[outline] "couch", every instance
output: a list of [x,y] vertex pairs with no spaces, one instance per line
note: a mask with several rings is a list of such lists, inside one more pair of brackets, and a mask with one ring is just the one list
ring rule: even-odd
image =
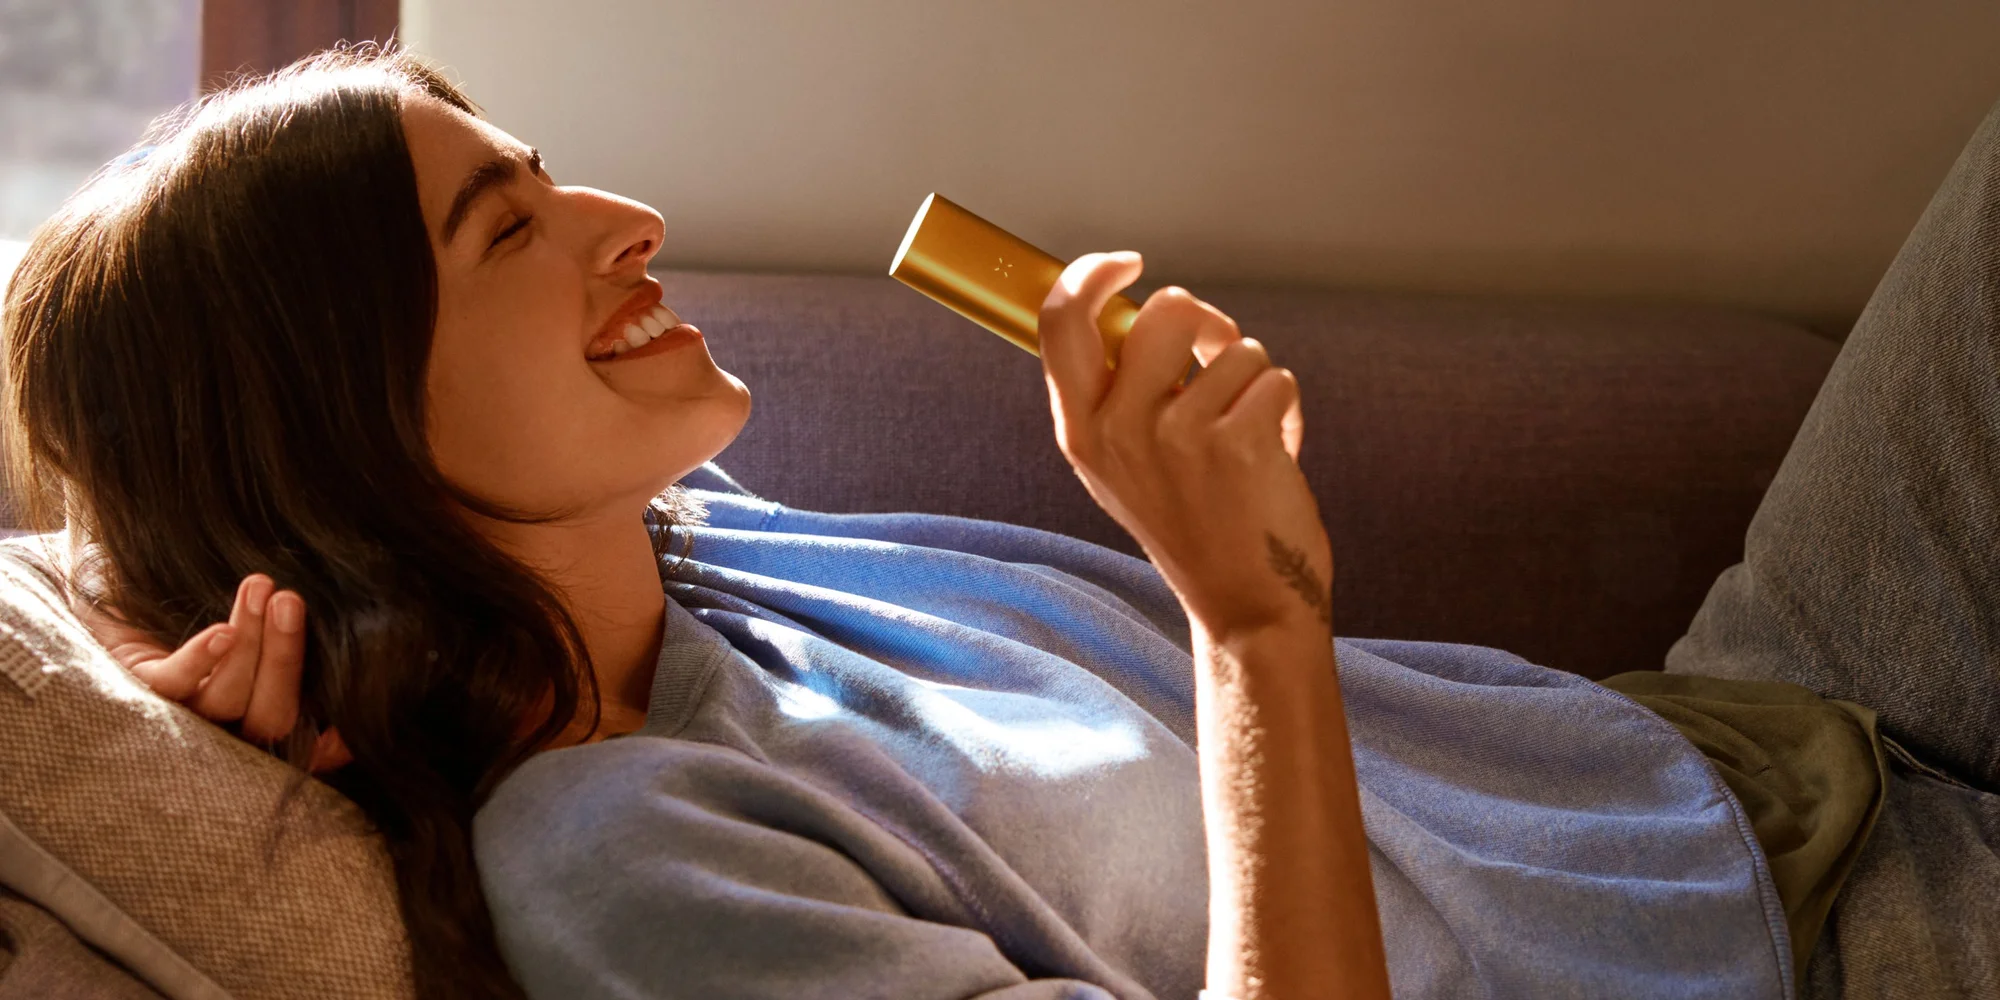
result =
[[[1649,304],[1595,304],[1201,285],[1191,289],[1230,314],[1300,378],[1307,432],[1301,463],[1321,504],[1336,556],[1335,629],[1347,636],[1389,636],[1492,645],[1587,677],[1660,666],[1719,571],[1740,558],[1743,533],[1838,348],[1801,327],[1718,308]],[[746,428],[716,462],[750,491],[797,508],[836,511],[914,510],[1004,520],[1054,530],[1139,555],[1137,545],[1093,503],[1056,448],[1039,361],[884,276],[660,272],[669,304],[704,330],[714,359],[751,386],[755,407]],[[205,858],[182,854],[106,859],[90,821],[52,825],[9,798],[17,827],[102,901],[67,923],[36,902],[48,883],[15,884],[23,838],[0,842],[0,998],[359,996],[282,967],[282,956],[254,969],[214,942],[236,928],[191,928],[173,894],[202,883]],[[267,789],[284,765],[222,745],[228,734],[125,685],[119,697],[140,707],[130,726],[159,725],[211,754],[201,781]],[[220,806],[191,788],[167,785],[164,812],[133,801],[101,818],[106,827],[200,822]],[[0,656],[48,673],[55,653],[0,627]],[[311,935],[311,927],[272,927],[243,916],[242,934]],[[86,699],[119,685],[103,658]],[[0,683],[0,712],[17,710],[26,689]],[[400,929],[378,894],[373,905],[381,928]],[[318,890],[310,877],[282,884],[306,896]],[[85,753],[89,735],[59,731]]]
[[[1335,628],[1342,636],[1415,638],[1489,645],[1590,677],[1659,666],[1720,571],[1740,558],[1744,530],[1838,349],[1835,342],[1782,322],[1709,307],[1580,304],[1202,285],[1191,288],[1265,343],[1274,361],[1298,373],[1307,431],[1300,463],[1320,502],[1336,559]],[[877,277],[663,273],[667,303],[704,330],[714,359],[752,389],[753,416],[717,462],[754,493],[798,508],[834,511],[918,510],[1008,521],[1061,532],[1141,556],[1137,543],[1095,505],[1057,448],[1039,360],[891,279]]]

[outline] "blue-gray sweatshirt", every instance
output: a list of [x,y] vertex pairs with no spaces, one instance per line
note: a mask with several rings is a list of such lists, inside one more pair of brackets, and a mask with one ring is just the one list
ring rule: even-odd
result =
[[[685,480],[710,507],[690,558],[667,582],[666,630],[645,726],[629,737],[541,753],[506,780],[475,818],[475,852],[505,959],[535,1000],[714,998],[938,1000],[1193,1000],[1203,983],[1208,908],[1188,627],[1178,602],[1149,563],[1071,537],[995,522],[922,514],[839,515],[794,510],[742,494],[712,465]],[[1742,811],[1703,756],[1673,727],[1627,698],[1586,680],[1481,647],[1336,639],[1384,933],[1397,997],[1780,998],[1791,996],[1789,942],[1779,901]]]

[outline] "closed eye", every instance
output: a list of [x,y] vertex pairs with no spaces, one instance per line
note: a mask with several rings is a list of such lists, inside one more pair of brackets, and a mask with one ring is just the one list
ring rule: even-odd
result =
[[502,242],[524,229],[533,219],[533,215],[524,215],[520,219],[503,230],[493,240],[488,249],[497,246]]
[[[529,214],[523,216],[494,237],[487,249],[489,251],[522,230],[533,221],[534,216]],[[531,148],[526,159],[528,170],[531,175],[552,184],[552,180],[545,172],[544,159],[538,149]]]

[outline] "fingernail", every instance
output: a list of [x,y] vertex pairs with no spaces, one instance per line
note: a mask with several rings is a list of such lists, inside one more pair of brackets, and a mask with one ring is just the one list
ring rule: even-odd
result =
[[213,635],[207,644],[208,652],[212,655],[220,656],[232,648],[237,638],[236,633],[232,630],[222,630]]
[[302,599],[292,595],[286,595],[282,598],[273,596],[271,606],[271,619],[274,626],[281,632],[289,634],[298,632],[302,626]]
[[251,581],[246,591],[246,607],[249,614],[260,615],[264,613],[267,602],[276,587],[269,578],[259,577]]

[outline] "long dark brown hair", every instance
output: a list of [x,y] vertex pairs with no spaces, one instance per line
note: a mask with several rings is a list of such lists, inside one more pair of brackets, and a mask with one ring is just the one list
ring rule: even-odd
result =
[[[579,629],[549,582],[478,534],[462,510],[518,522],[545,521],[560,513],[512,511],[467,493],[443,477],[427,445],[425,383],[437,309],[436,273],[400,115],[405,101],[424,95],[477,114],[460,90],[407,53],[364,46],[323,53],[265,77],[243,80],[157,121],[136,152],[111,163],[34,234],[6,299],[4,432],[10,487],[37,531],[66,525],[73,539],[87,539],[93,572],[71,575],[83,597],[172,648],[229,613],[241,577],[261,571],[306,599],[309,626],[299,725],[272,751],[301,768],[320,731],[337,726],[354,760],[327,780],[361,807],[390,847],[419,997],[521,997],[501,961],[470,849],[471,816],[503,776],[563,732],[587,704],[594,733],[601,703]],[[702,521],[701,503],[677,485],[653,500],[645,514],[661,556],[671,526]],[[531,712],[552,702],[554,711],[523,737]]]

